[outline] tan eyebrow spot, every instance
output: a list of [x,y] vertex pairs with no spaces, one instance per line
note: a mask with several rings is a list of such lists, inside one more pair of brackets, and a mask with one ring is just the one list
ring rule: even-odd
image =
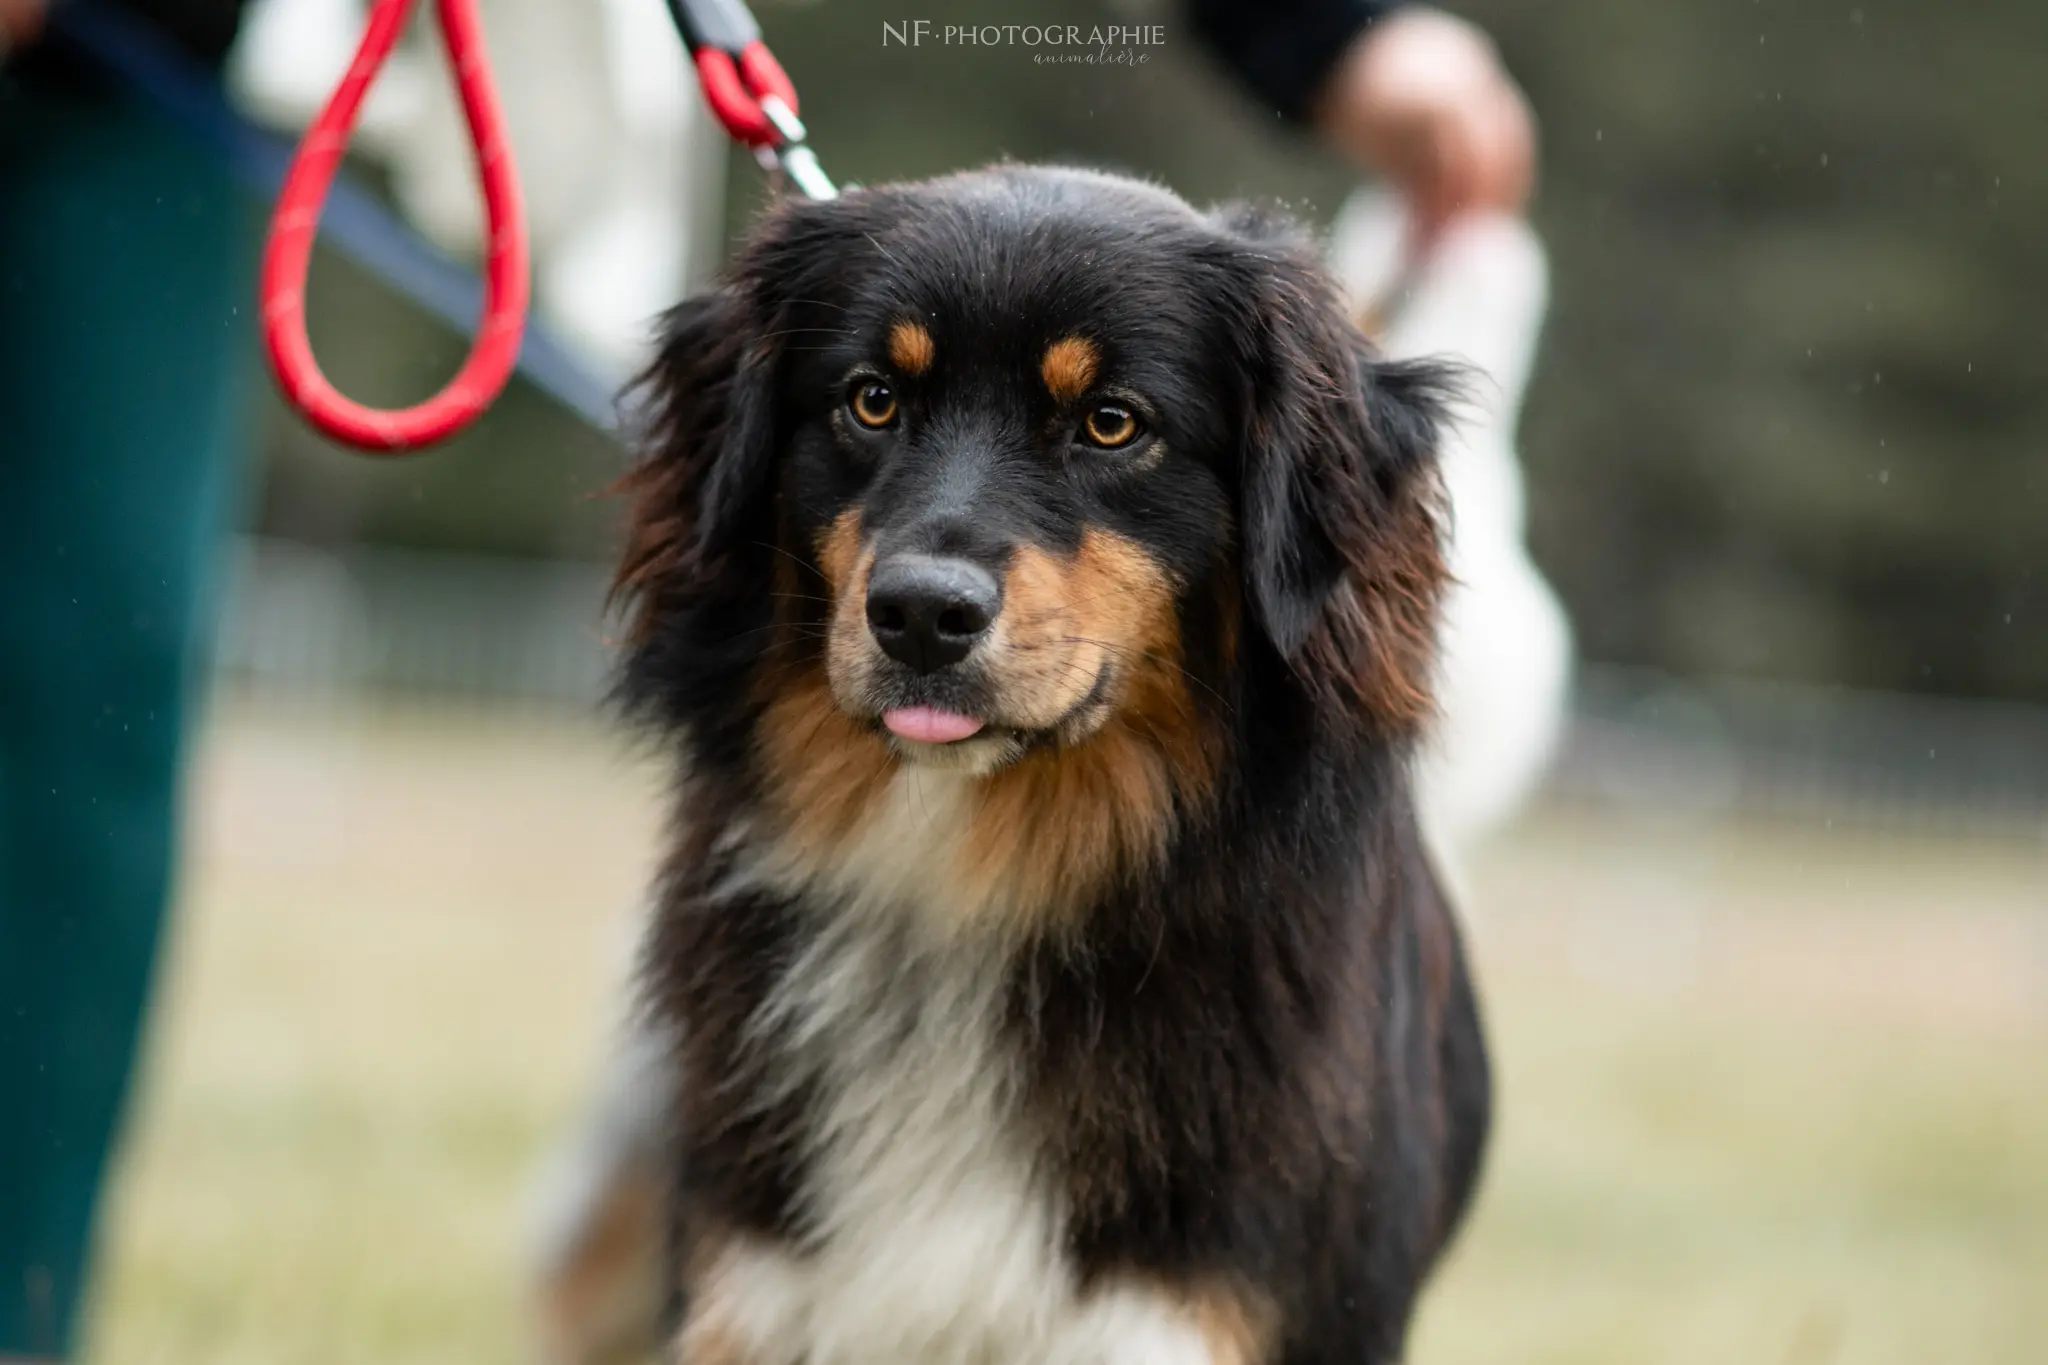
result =
[[1041,365],[1041,373],[1044,383],[1055,399],[1064,402],[1072,402],[1085,395],[1095,382],[1100,360],[1099,352],[1093,342],[1077,337],[1068,337],[1055,342],[1046,350]]
[[921,376],[929,371],[935,360],[935,343],[929,331],[919,323],[907,320],[896,323],[890,333],[889,352],[892,363],[901,371],[911,376]]

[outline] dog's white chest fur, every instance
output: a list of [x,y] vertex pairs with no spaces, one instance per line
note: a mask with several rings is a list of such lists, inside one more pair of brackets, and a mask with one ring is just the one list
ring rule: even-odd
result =
[[818,1249],[800,1254],[758,1245],[733,1247],[703,1285],[706,1319],[752,1365],[1205,1365],[1211,1358],[1199,1331],[1164,1293],[1135,1285],[1081,1294],[1061,1248],[1062,1210],[1017,1117],[1017,1062],[1002,1038],[1005,963],[999,950],[973,936],[932,933],[962,908],[931,902],[946,887],[945,861],[958,832],[960,775],[910,768],[898,776],[890,804],[834,878],[849,903],[793,963],[758,1019],[761,1066],[813,1095],[809,1177],[802,1192],[803,1215]]

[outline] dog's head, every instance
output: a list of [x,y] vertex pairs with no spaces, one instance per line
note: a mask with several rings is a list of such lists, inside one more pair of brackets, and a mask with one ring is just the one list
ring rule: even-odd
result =
[[991,780],[1028,768],[1070,801],[1130,802],[1141,788],[1176,810],[1201,804],[1252,706],[1303,717],[1317,735],[1364,743],[1401,741],[1426,717],[1437,599],[1445,579],[1433,509],[1438,372],[1376,362],[1292,227],[1242,210],[1204,216],[1158,188],[1086,172],[1005,168],[780,208],[765,221],[718,289],[675,312],[650,380],[656,416],[648,459],[629,481],[635,504],[621,583],[633,606],[629,690],[716,751],[730,729],[754,735],[727,756],[805,771],[935,766]]

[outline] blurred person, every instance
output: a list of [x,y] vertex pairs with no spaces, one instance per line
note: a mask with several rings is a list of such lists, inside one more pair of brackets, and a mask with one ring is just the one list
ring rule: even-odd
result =
[[1482,30],[1445,12],[1396,0],[1188,0],[1188,14],[1201,40],[1255,95],[1289,120],[1312,127],[1334,148],[1393,187],[1411,208],[1419,241],[1430,244],[1460,215],[1519,214],[1533,192],[1536,161],[1535,125],[1527,101]]
[[[98,79],[47,28],[43,0],[0,0],[0,509],[0,972],[0,1359],[52,1361],[73,1357],[101,1194],[129,1088],[172,882],[181,765],[232,493],[249,342],[257,221],[220,164]],[[239,0],[129,0],[125,7],[198,59],[218,63],[235,31]]]

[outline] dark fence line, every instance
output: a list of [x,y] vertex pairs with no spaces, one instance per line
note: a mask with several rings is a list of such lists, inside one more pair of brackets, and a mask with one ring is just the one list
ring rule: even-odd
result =
[[1551,777],[1555,791],[1594,802],[1747,811],[1785,818],[1823,820],[1857,827],[2048,834],[2048,708],[1944,697],[1887,694],[1749,680],[1676,678],[1648,671],[1596,666],[1585,668],[1575,691],[1572,729]]
[[[1749,681],[1685,678],[1590,664],[1580,671],[1571,724],[1550,778],[1551,793],[1564,800],[1703,814],[1737,812],[1883,829],[2048,834],[2048,708]],[[223,680],[232,691],[313,704],[360,704],[365,694],[427,695],[501,705],[595,707],[603,697],[609,660],[604,567],[555,561],[521,562],[359,547],[339,555],[281,542],[251,541],[243,549],[221,644]]]

